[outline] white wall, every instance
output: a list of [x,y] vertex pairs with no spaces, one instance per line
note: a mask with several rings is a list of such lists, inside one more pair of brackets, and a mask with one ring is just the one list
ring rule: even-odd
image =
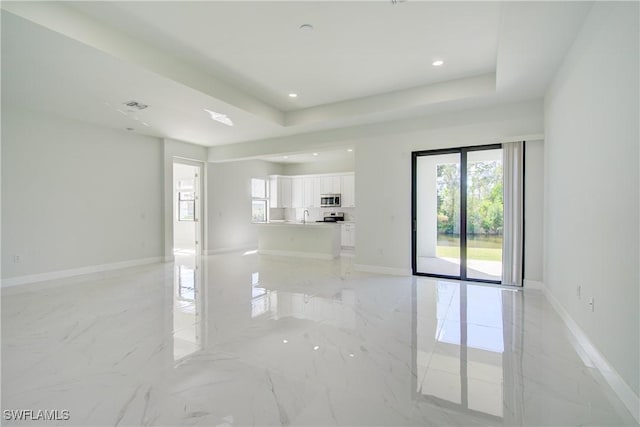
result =
[[543,282],[543,261],[544,255],[543,244],[544,188],[544,144],[542,140],[526,142],[525,167],[525,230],[524,276],[526,281]]
[[[576,41],[546,96],[545,105],[545,265],[544,280],[548,289],[635,393],[639,394],[640,326],[639,305],[639,129],[639,40],[638,3],[596,3]],[[587,301],[590,296],[595,298],[594,312],[590,311]],[[577,297],[575,288],[582,285],[582,299]]]
[[[162,195],[161,144],[158,139],[89,125],[24,110],[9,108],[2,107],[2,278],[9,278],[161,256],[162,250]],[[14,254],[20,257],[20,263],[14,263]]]
[[[393,135],[372,136],[356,141],[356,198],[358,210],[358,228],[356,247],[356,265],[383,267],[389,271],[410,273],[411,259],[411,151],[488,144],[527,139],[526,135],[541,135],[543,126],[542,103],[534,102],[446,114],[425,118],[423,127],[410,127],[406,132]],[[526,246],[525,251],[533,251]]]
[[257,248],[258,240],[257,229],[251,222],[251,178],[267,178],[269,174],[282,174],[282,168],[280,164],[257,160],[222,163],[211,163],[207,164],[208,210],[208,231],[209,253],[253,247]]

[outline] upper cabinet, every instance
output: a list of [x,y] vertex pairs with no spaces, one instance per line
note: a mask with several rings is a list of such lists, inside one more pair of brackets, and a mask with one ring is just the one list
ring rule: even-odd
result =
[[322,176],[320,179],[320,194],[338,194],[341,192],[340,183],[340,176]]
[[279,197],[278,185],[279,181],[277,176],[269,176],[269,208],[278,208],[278,201],[279,203],[278,195]]
[[289,208],[293,207],[292,204],[292,178],[288,177],[280,177],[280,202],[281,206],[285,208]]
[[293,177],[291,181],[292,188],[291,193],[291,207],[296,208],[301,208],[305,207],[304,188],[304,177]]
[[303,207],[307,208],[314,207],[320,207],[320,178],[312,176],[302,176],[303,182],[303,189],[304,193],[303,198]]
[[292,208],[292,178],[285,176],[269,176],[269,186],[270,190],[269,199],[270,197],[269,204],[271,208]]
[[355,207],[355,181],[353,172],[332,175],[317,175],[285,176],[275,175],[269,177],[270,191],[270,208],[307,208],[320,207],[320,200],[321,194],[342,194],[341,207]]

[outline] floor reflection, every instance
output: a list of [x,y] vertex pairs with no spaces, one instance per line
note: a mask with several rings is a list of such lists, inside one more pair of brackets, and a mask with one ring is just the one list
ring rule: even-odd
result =
[[[505,328],[504,307],[513,307],[512,300],[517,293],[510,290],[496,287],[439,281],[436,286],[421,286],[418,280],[414,290],[414,358],[417,375],[414,391],[417,397],[459,411],[465,411],[491,422],[503,423],[504,386],[510,382],[504,379],[512,373],[505,371],[505,329],[511,330],[519,325],[513,324]],[[509,304],[504,304],[505,299],[509,300]]]
[[173,331],[173,354],[175,362],[203,348],[203,329],[205,313],[203,309],[203,289],[199,256],[183,254],[176,254],[174,268]]
[[260,272],[253,272],[252,277],[251,317],[254,318],[268,314],[272,319],[276,320],[289,317],[314,321],[338,327],[354,329],[356,312],[354,310],[355,298],[354,290],[344,289],[329,298],[304,293],[273,290],[268,290],[260,285]]

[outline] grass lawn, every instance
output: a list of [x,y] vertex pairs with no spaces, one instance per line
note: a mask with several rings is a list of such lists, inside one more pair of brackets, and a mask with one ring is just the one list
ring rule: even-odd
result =
[[[502,248],[467,247],[467,258],[473,260],[502,261]],[[458,246],[437,246],[436,253],[438,257],[453,258],[460,258],[460,251]]]

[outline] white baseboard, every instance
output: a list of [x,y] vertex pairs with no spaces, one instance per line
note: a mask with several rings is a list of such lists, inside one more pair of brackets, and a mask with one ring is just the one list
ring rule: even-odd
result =
[[2,288],[10,287],[45,281],[65,278],[82,275],[120,269],[137,266],[161,262],[164,257],[153,257],[149,258],[138,259],[107,264],[89,266],[72,269],[15,277],[2,279]]
[[587,356],[602,375],[618,397],[624,404],[636,421],[640,423],[640,399],[604,357],[591,342],[588,336],[573,319],[547,287],[542,284],[542,292],[546,298],[561,318]]
[[262,255],[271,255],[292,257],[305,258],[311,259],[332,260],[337,258],[330,254],[321,253],[305,252],[290,251],[276,250],[258,250],[258,253]]
[[411,276],[412,274],[411,269],[396,268],[371,265],[355,264],[353,268],[357,271],[373,273],[380,274],[392,275],[401,276]]
[[250,246],[229,247],[209,250],[207,251],[207,255],[216,255],[230,253],[244,251],[255,250],[257,249],[257,245],[248,245]]
[[524,279],[523,282],[523,288],[527,289],[542,290],[543,288],[543,283],[539,281],[530,280],[528,279]]

